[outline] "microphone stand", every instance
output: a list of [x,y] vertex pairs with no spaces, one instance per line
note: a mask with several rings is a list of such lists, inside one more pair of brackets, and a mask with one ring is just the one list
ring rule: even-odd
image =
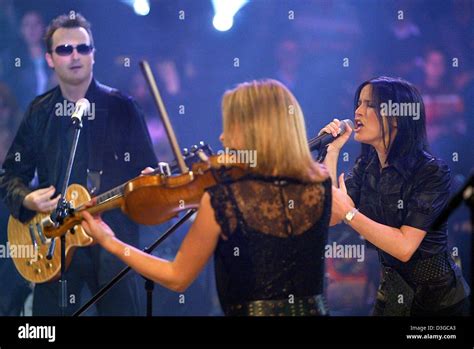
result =
[[[62,187],[60,201],[59,199],[55,212],[51,213],[51,218],[55,225],[57,226],[62,224],[64,220],[73,210],[69,202],[66,201],[65,197],[69,182],[81,130],[83,125],[81,120],[77,118],[73,118],[74,131],[73,140],[71,147],[70,154]],[[60,297],[59,304],[61,316],[64,316],[67,305],[67,291],[66,268],[66,260],[65,256],[66,246],[66,239],[64,233],[60,238],[60,257],[61,261],[60,280]],[[52,246],[48,254],[48,259],[51,259],[54,254],[55,243],[53,238]],[[74,235],[74,227],[69,231]]]
[[[75,312],[72,316],[76,317],[81,315],[94,304],[98,301],[118,282],[126,276],[128,272],[130,272],[132,268],[129,265],[120,271],[112,280],[101,289],[87,302],[79,309]],[[150,246],[143,249],[143,252],[151,254],[153,250],[157,247],[167,238],[173,233],[197,211],[195,209],[191,209],[172,226]],[[145,278],[145,285],[147,296],[146,317],[152,317],[152,295],[154,284],[152,280]]]

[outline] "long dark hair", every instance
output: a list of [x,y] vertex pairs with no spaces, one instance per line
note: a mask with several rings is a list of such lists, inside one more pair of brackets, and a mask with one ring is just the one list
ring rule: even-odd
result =
[[[415,86],[409,82],[399,78],[382,76],[363,82],[356,90],[354,102],[354,110],[357,109],[361,90],[369,83],[372,87],[372,99],[379,122],[381,126],[382,137],[385,147],[389,151],[386,162],[389,163],[399,158],[406,157],[414,157],[421,151],[425,151],[429,152],[429,149],[426,132],[426,120],[424,104],[421,95]],[[381,111],[383,103],[389,104],[390,101],[399,105],[406,103],[415,103],[419,104],[419,114],[416,120],[410,116],[400,116],[388,115],[387,130],[384,125]],[[375,153],[375,149],[370,144],[362,144],[361,151],[361,157],[367,161]],[[392,134],[394,119],[396,119],[397,129],[397,133],[394,139],[385,144],[385,134]]]

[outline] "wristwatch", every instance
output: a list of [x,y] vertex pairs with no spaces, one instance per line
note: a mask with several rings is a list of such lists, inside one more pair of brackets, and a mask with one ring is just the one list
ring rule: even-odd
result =
[[356,208],[354,208],[348,212],[344,217],[344,223],[349,224],[353,219],[359,210]]

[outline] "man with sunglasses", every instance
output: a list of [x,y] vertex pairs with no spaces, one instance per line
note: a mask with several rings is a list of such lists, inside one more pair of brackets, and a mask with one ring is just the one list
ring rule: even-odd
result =
[[[72,105],[82,98],[88,99],[92,106],[90,113],[83,117],[83,125],[69,184],[77,183],[86,187],[95,195],[115,187],[140,174],[141,169],[157,163],[143,116],[133,100],[114,89],[101,84],[93,78],[94,52],[94,42],[89,23],[81,14],[72,13],[55,18],[49,25],[45,38],[47,52],[45,56],[48,64],[55,72],[59,86],[34,99],[28,109],[4,163],[4,173],[0,177],[0,195],[15,218],[27,223],[37,212],[48,213],[55,209],[60,196],[61,186],[64,179],[74,131],[71,119],[71,108],[64,108],[63,105]],[[76,250],[66,274],[68,304],[64,313],[71,314],[82,305],[81,295],[86,284],[93,295],[124,267],[116,258],[97,246],[92,246]],[[109,293],[97,303],[97,314],[102,315],[139,315],[136,277],[130,277],[123,280],[111,289]],[[59,280],[35,285],[33,305],[33,315],[61,315],[59,305]],[[103,217],[124,239],[133,245],[138,245],[138,226],[117,210],[105,213]]]

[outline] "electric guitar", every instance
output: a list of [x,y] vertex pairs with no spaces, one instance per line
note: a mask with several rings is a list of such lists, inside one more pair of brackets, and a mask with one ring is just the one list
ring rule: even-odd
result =
[[[61,262],[60,258],[61,242],[60,237],[48,238],[45,233],[45,227],[52,224],[49,213],[39,213],[29,221],[24,224],[10,215],[8,223],[8,241],[9,253],[16,268],[23,278],[34,283],[42,283],[55,280],[60,277]],[[91,199],[90,195],[86,188],[78,184],[71,184],[67,189],[65,197],[73,209],[79,210],[87,203],[92,202],[95,207],[91,213],[95,214],[119,207],[126,183],[121,185]],[[81,225],[76,225],[65,234],[66,248],[66,268],[69,266],[76,248],[89,246],[94,243],[93,239],[85,233]],[[201,159],[200,154],[212,155],[212,150],[208,145],[201,142],[199,146],[194,146],[189,150],[185,149],[182,156],[187,166]],[[154,172],[169,175],[177,168],[177,164],[166,165]]]

